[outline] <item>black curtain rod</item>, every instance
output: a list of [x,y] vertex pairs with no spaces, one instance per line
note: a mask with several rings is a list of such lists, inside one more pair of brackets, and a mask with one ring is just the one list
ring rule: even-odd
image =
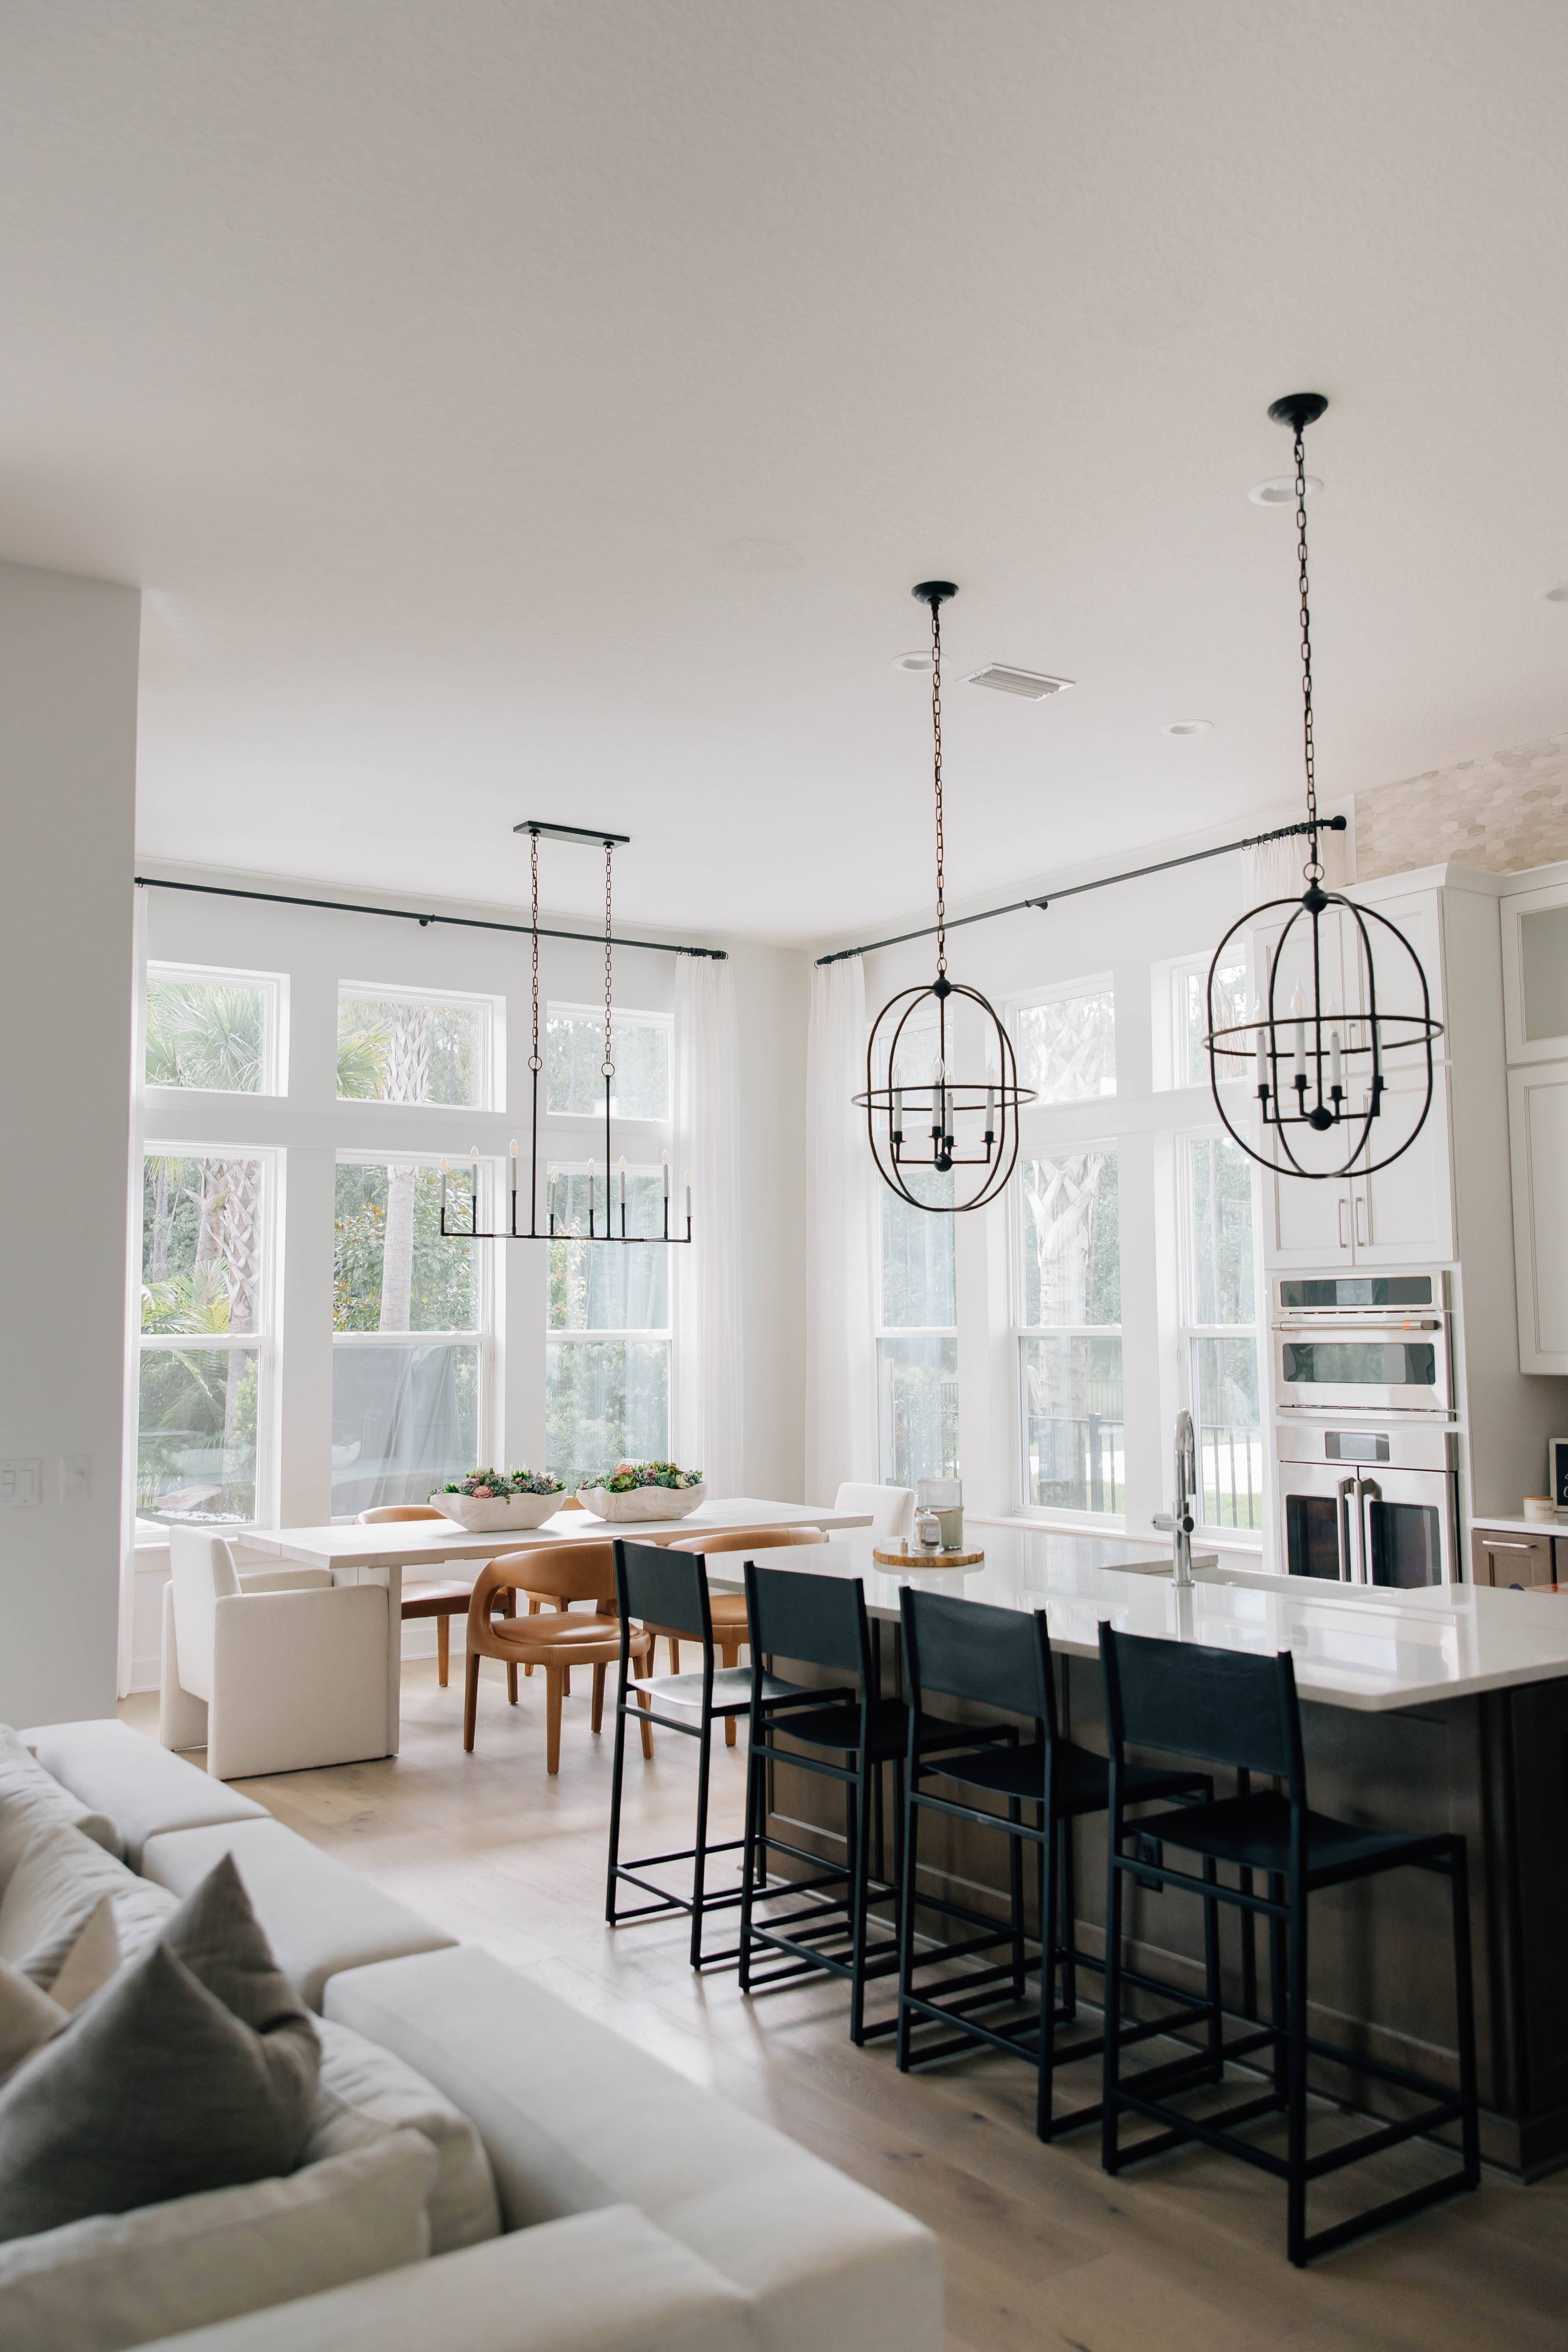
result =
[[[133,877],[137,887],[156,887],[270,903],[416,920],[423,927],[436,924],[495,930],[526,937],[532,935],[531,926],[347,902],[341,902],[137,876]],[[727,961],[726,950],[636,940],[612,935],[611,945]],[[581,934],[540,926],[540,936],[603,946],[603,934]]]
[[[1081,894],[1273,841],[1308,835],[1313,828],[1302,822],[1121,873],[1059,889],[1046,897],[1029,898],[948,921],[947,930],[1030,908],[1045,911],[1054,900]],[[908,933],[826,954],[816,960],[818,966],[935,935],[935,924]],[[1343,832],[1348,821],[1342,814],[1319,820],[1319,832]]]

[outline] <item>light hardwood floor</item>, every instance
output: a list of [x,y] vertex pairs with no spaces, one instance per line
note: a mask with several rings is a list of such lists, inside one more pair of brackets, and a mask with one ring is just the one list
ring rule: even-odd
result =
[[[1282,2189],[1261,2174],[1204,2151],[1182,2151],[1111,2179],[1100,2171],[1093,2129],[1043,2148],[1032,2136],[1033,2078],[1027,2067],[984,2053],[927,2074],[899,2075],[887,2044],[857,2051],[847,2040],[845,1988],[826,1983],[743,2001],[731,1971],[695,1979],[686,1964],[684,1927],[669,1922],[609,1931],[602,1916],[611,1740],[590,1736],[585,1674],[566,1706],[559,1780],[545,1778],[542,1683],[524,1679],[519,1706],[508,1707],[500,1666],[483,1672],[476,1754],[462,1752],[460,1670],[455,1656],[451,1688],[438,1689],[433,1660],[405,1667],[403,1752],[397,1759],[245,1783],[277,1817],[463,1939],[483,1944],[554,1992],[784,2132],[929,2223],[945,2241],[951,2352],[1238,2352],[1287,2344],[1295,2352],[1397,2347],[1423,2352],[1568,2345],[1568,2171],[1525,2189],[1489,2172],[1479,2190],[1297,2273],[1284,2261]],[[659,1735],[652,1765],[628,1759],[627,1851],[647,1852],[689,1841],[695,1744]],[[735,1750],[715,1748],[716,1836],[737,1828],[744,1769],[744,1737]],[[1377,2194],[1405,2187],[1431,2159],[1420,2149],[1381,2159]],[[155,1703],[136,1697],[121,1711],[142,1728],[155,1730]]]

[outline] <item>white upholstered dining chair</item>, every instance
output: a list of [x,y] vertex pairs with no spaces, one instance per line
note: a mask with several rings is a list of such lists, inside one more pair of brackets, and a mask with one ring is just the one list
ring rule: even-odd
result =
[[844,1482],[839,1485],[833,1507],[836,1511],[870,1512],[870,1535],[879,1543],[896,1543],[912,1535],[914,1523],[914,1490],[889,1486]]
[[208,1772],[225,1780],[367,1759],[395,1752],[393,1645],[400,1643],[400,1623],[389,1612],[387,1588],[374,1583],[336,1586],[326,1570],[277,1567],[239,1570],[228,1542],[203,1529],[170,1529],[171,1580],[164,1591],[160,1739],[173,1749],[206,1746]]

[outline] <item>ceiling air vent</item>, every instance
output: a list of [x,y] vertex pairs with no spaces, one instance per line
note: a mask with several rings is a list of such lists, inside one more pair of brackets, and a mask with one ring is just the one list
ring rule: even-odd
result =
[[1010,666],[993,664],[968,675],[964,682],[1033,700],[1045,699],[1069,688],[1073,681]]

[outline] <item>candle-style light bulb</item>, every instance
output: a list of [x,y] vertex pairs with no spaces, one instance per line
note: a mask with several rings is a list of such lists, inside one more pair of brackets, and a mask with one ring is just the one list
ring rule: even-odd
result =
[[1251,1012],[1251,1019],[1256,1030],[1255,1085],[1260,1095],[1269,1085],[1269,1069],[1268,1047],[1268,1033],[1264,1024],[1261,1003],[1255,997]]
[[662,1155],[663,1187],[665,1199],[668,1200],[670,1190],[669,1155],[667,1150]]
[[1299,985],[1293,995],[1290,1011],[1295,1020],[1295,1046],[1293,1068],[1293,1080],[1304,1086],[1306,1076],[1305,1049],[1305,1002]]
[[689,1221],[691,1215],[691,1182],[689,1171],[687,1171],[685,1181],[685,1200],[686,1214]]
[[447,1207],[448,1187],[448,1171],[447,1160],[443,1159],[440,1164],[441,1187],[440,1222],[443,1231],[445,1227]]
[[518,1145],[516,1139],[512,1139],[510,1149],[510,1180],[511,1192],[515,1194],[518,1180]]
[[624,1210],[626,1198],[626,1160],[622,1154],[619,1162],[620,1203]]
[[1330,1071],[1331,1093],[1337,1095],[1343,1094],[1341,1032],[1337,1025],[1331,1030],[1330,1040]]
[[553,1223],[556,1209],[557,1171],[552,1166],[549,1171],[548,1213],[550,1220]]

